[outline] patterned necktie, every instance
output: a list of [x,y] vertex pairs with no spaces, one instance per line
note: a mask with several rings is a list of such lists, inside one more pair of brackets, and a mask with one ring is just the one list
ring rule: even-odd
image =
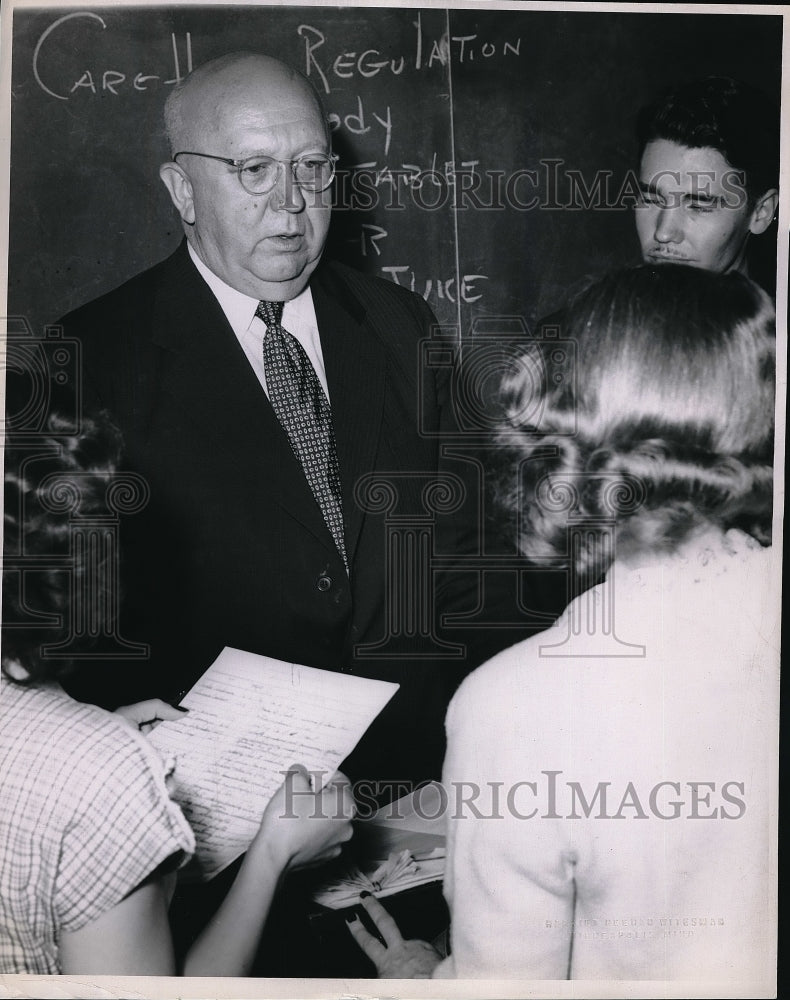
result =
[[281,326],[283,302],[260,301],[255,314],[267,325],[263,353],[268,396],[278,420],[288,436],[293,452],[301,464],[304,475],[348,571],[343,528],[343,514],[339,470],[330,404],[307,354],[296,338]]

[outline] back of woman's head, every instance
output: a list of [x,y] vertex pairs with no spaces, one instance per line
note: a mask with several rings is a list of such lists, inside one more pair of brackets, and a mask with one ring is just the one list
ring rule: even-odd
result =
[[19,680],[17,672],[9,673],[10,664],[20,664],[32,683],[62,676],[72,668],[71,660],[44,654],[43,646],[60,642],[68,633],[72,596],[80,591],[82,574],[98,571],[98,566],[73,557],[71,550],[72,516],[76,508],[81,518],[106,513],[106,490],[119,461],[120,434],[107,420],[83,418],[80,433],[74,435],[68,422],[53,413],[48,420],[47,432],[30,442],[7,441],[4,484],[4,526],[2,672]]
[[[674,265],[615,272],[587,290],[569,306],[565,328],[568,363],[559,376],[549,357],[559,346],[553,341],[528,345],[520,362],[503,382],[503,397],[508,416],[497,436],[512,473],[504,477],[499,499],[518,517],[520,546],[527,557],[553,557],[568,563],[567,531],[569,514],[577,524],[615,522],[618,551],[673,550],[692,532],[705,526],[741,527],[765,543],[770,537],[775,343],[773,306],[763,291],[739,273],[720,274]],[[575,570],[597,574],[607,567],[595,564],[594,546],[577,554]]]

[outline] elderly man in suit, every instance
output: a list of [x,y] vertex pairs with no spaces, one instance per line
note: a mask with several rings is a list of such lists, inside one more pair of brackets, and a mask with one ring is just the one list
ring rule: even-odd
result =
[[393,481],[398,494],[398,514],[420,516],[424,487],[440,474],[440,436],[451,415],[447,374],[419,373],[419,345],[435,321],[423,300],[402,288],[321,259],[330,221],[330,186],[334,170],[327,125],[315,93],[302,75],[267,56],[240,52],[201,66],[171,92],[164,115],[173,156],[160,173],[183,224],[185,240],[170,258],[64,318],[66,333],[82,340],[87,404],[107,410],[124,435],[127,465],[146,477],[152,494],[146,512],[128,520],[123,548],[126,601],[124,635],[152,646],[147,666],[102,665],[73,683],[74,694],[111,706],[152,695],[177,698],[227,645],[290,661],[396,681],[401,687],[344,768],[351,777],[403,782],[439,777],[444,744],[443,715],[455,685],[476,662],[469,658],[438,663],[434,635],[394,656],[373,658],[366,651],[386,638],[391,592],[384,516],[367,510],[360,486],[372,474]]

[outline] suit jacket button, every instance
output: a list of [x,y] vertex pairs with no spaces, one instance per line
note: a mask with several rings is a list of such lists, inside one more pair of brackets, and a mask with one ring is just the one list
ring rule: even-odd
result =
[[322,574],[318,579],[317,583],[317,587],[320,592],[325,592],[329,590],[332,585],[332,581],[330,577],[326,574]]

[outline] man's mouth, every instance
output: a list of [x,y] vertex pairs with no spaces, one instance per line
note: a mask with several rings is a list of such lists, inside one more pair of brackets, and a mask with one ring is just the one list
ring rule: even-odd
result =
[[294,249],[301,245],[303,237],[302,233],[297,232],[295,233],[275,233],[266,237],[266,241],[274,244],[284,249]]
[[684,255],[662,250],[654,250],[647,253],[645,256],[646,261],[652,263],[672,262],[681,263],[688,263],[691,259]]

